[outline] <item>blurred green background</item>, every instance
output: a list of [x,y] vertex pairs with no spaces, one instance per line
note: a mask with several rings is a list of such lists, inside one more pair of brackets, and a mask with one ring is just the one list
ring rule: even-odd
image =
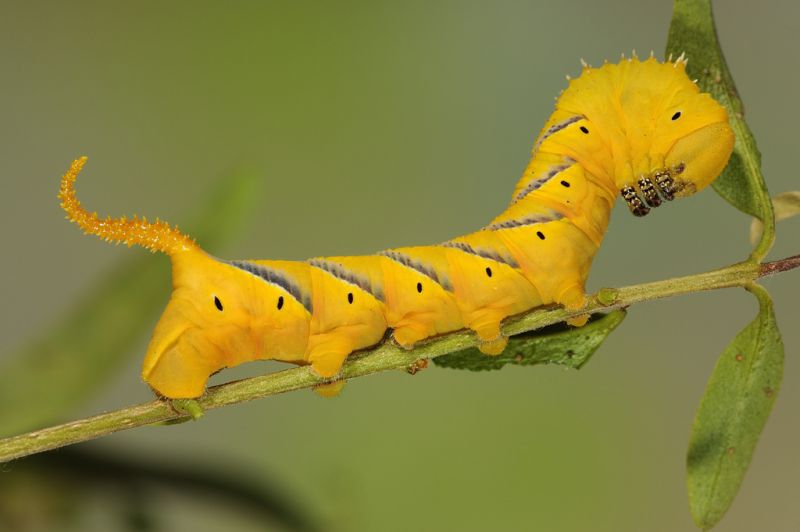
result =
[[[567,74],[578,75],[580,57],[595,65],[631,50],[663,54],[672,3],[654,0],[643,2],[206,2],[6,2],[0,20],[0,198],[2,317],[0,324],[0,358],[48,330],[109,269],[144,250],[113,247],[83,235],[64,220],[55,198],[59,177],[76,155],[91,156],[78,192],[88,209],[116,215],[137,213],[181,223],[219,179],[247,167],[266,182],[256,214],[230,245],[208,251],[225,257],[302,259],[314,255],[367,253],[386,247],[440,241],[481,226],[504,207]],[[339,399],[324,401],[310,392],[294,393],[211,412],[201,422],[128,431],[90,445],[125,460],[245,477],[276,490],[326,530],[428,530],[669,531],[693,529],[686,503],[684,465],[690,422],[718,353],[756,313],[755,300],[740,289],[638,305],[583,371],[516,367],[480,374],[432,368],[413,377],[396,371],[351,382]],[[764,171],[772,194],[799,188],[795,163],[800,75],[797,65],[800,3],[718,1],[716,18],[722,44],[763,155]],[[735,262],[747,256],[749,220],[709,191],[638,220],[619,204],[589,280],[590,290],[693,273]],[[787,352],[785,382],[737,500],[717,531],[800,530],[799,402],[800,280],[794,271],[763,282],[772,293]],[[150,494],[149,511],[164,530],[262,530],[277,525],[218,497],[165,489]],[[127,352],[125,366],[68,419],[151,399],[151,392],[138,379],[146,335]],[[71,481],[67,530],[109,530],[125,492],[83,488]],[[800,252],[800,218],[780,224],[772,259]],[[35,508],[43,487],[27,483],[28,490],[1,493],[0,498]],[[215,383],[283,366],[257,363],[215,376]],[[0,477],[24,472],[25,460],[4,467]],[[160,265],[168,276],[167,258],[151,256]],[[139,317],[150,325],[158,316]]]

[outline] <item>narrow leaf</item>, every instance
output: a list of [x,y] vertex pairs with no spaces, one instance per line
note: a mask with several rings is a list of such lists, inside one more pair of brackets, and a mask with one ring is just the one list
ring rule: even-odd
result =
[[624,320],[625,312],[618,310],[594,319],[581,328],[572,328],[544,334],[540,330],[511,337],[505,351],[497,356],[487,356],[474,347],[432,359],[437,366],[476,371],[500,369],[507,364],[525,365],[548,364],[558,364],[577,369],[585,364],[606,338]]
[[744,118],[744,109],[719,44],[713,18],[710,0],[675,0],[666,53],[677,56],[685,52],[689,60],[687,71],[692,78],[696,78],[701,89],[709,93],[728,110],[731,125],[736,135],[734,151],[726,168],[713,185],[717,193],[739,210],[760,219],[766,228],[759,243],[752,253],[752,258],[759,262],[764,258],[774,242],[774,222],[771,203],[761,170],[760,154],[753,136]]
[[[800,191],[789,191],[777,195],[772,198],[773,209],[776,223],[800,214]],[[750,240],[753,245],[757,244],[763,231],[763,223],[755,217],[751,223],[750,234]]]
[[[57,326],[42,334],[15,353],[5,357],[0,373],[0,435],[8,435],[35,428],[57,420],[91,395],[119,366],[130,354],[130,346],[150,328],[153,315],[167,300],[170,289],[170,274],[168,261],[164,257],[151,255],[140,250],[124,250],[125,255],[134,255],[107,275],[97,280],[90,291]],[[233,234],[246,213],[250,213],[258,181],[250,172],[223,179],[206,202],[192,217],[196,222],[187,225],[190,234],[196,237],[198,242],[213,249]]]
[[691,513],[696,524],[704,530],[710,529],[721,519],[731,504],[740,486],[753,454],[756,444],[774,403],[782,379],[784,352],[769,295],[761,286],[753,284],[747,288],[758,298],[760,310],[755,320],[745,327],[722,353],[710,378],[693,424],[687,458],[687,480]]

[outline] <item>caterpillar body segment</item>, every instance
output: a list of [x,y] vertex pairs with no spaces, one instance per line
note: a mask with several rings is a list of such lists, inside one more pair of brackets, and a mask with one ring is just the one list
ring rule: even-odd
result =
[[[641,216],[671,200],[703,189],[720,173],[732,152],[733,138],[725,110],[686,77],[682,60],[661,63],[652,58],[642,62],[635,58],[597,68],[585,66],[579,78],[571,80],[533,146],[532,157],[514,191],[510,206],[482,229],[440,244],[390,249],[373,255],[320,257],[300,262],[273,260],[223,260],[205,253],[189,238],[167,224],[137,219],[103,219],[85,211],[76,198],[72,186],[86,158],[76,160],[63,179],[59,196],[69,218],[88,232],[103,238],[166,253],[172,259],[173,293],[149,343],[141,376],[158,394],[170,398],[200,397],[211,374],[250,360],[273,359],[308,366],[330,382],[316,390],[325,397],[341,390],[340,368],[352,351],[375,345],[389,332],[398,344],[408,349],[427,338],[467,327],[476,333],[483,353],[498,355],[507,344],[499,326],[506,317],[554,302],[574,311],[585,306],[585,284],[592,261],[601,244],[616,197],[621,195],[633,214]],[[569,320],[572,325],[583,325],[585,315]]]

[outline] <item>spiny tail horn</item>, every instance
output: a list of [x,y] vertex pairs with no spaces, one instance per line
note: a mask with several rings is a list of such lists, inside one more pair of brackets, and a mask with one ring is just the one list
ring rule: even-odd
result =
[[169,255],[195,248],[196,244],[191,238],[181,233],[177,227],[172,227],[168,224],[157,219],[154,223],[149,222],[144,218],[140,219],[135,216],[130,220],[124,217],[100,219],[96,213],[90,213],[83,208],[75,195],[74,184],[79,173],[86,162],[88,157],[82,157],[73,161],[69,169],[62,177],[59,196],[62,208],[67,212],[67,218],[78,225],[88,234],[93,234],[107,241],[121,242],[129,246],[137,244],[153,252],[160,251]]

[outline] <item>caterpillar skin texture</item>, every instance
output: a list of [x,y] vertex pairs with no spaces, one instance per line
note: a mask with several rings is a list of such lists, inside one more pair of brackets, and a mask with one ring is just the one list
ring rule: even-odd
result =
[[[208,255],[189,238],[164,222],[135,218],[101,219],[83,209],[74,194],[74,182],[86,159],[77,159],[62,180],[60,199],[71,220],[88,232],[103,238],[169,254],[173,269],[173,294],[154,331],[144,361],[142,377],[158,394],[170,398],[193,398],[202,395],[210,374],[255,359],[274,359],[310,366],[323,378],[334,379],[349,353],[378,343],[390,328],[395,341],[407,349],[423,339],[467,327],[478,335],[481,350],[488,355],[500,354],[508,340],[499,333],[502,319],[553,302],[575,310],[585,306],[584,286],[590,266],[607,227],[615,197],[622,196],[633,214],[640,216],[664,202],[702,190],[723,170],[735,142],[725,109],[686,77],[684,59],[662,63],[652,58],[642,62],[635,58],[593,69],[585,64],[580,78],[571,80],[534,144],[530,161],[514,191],[510,206],[483,229],[438,245],[398,248],[367,256],[324,257],[301,262],[273,260],[227,261]],[[571,324],[582,325],[587,318],[576,318]]]

